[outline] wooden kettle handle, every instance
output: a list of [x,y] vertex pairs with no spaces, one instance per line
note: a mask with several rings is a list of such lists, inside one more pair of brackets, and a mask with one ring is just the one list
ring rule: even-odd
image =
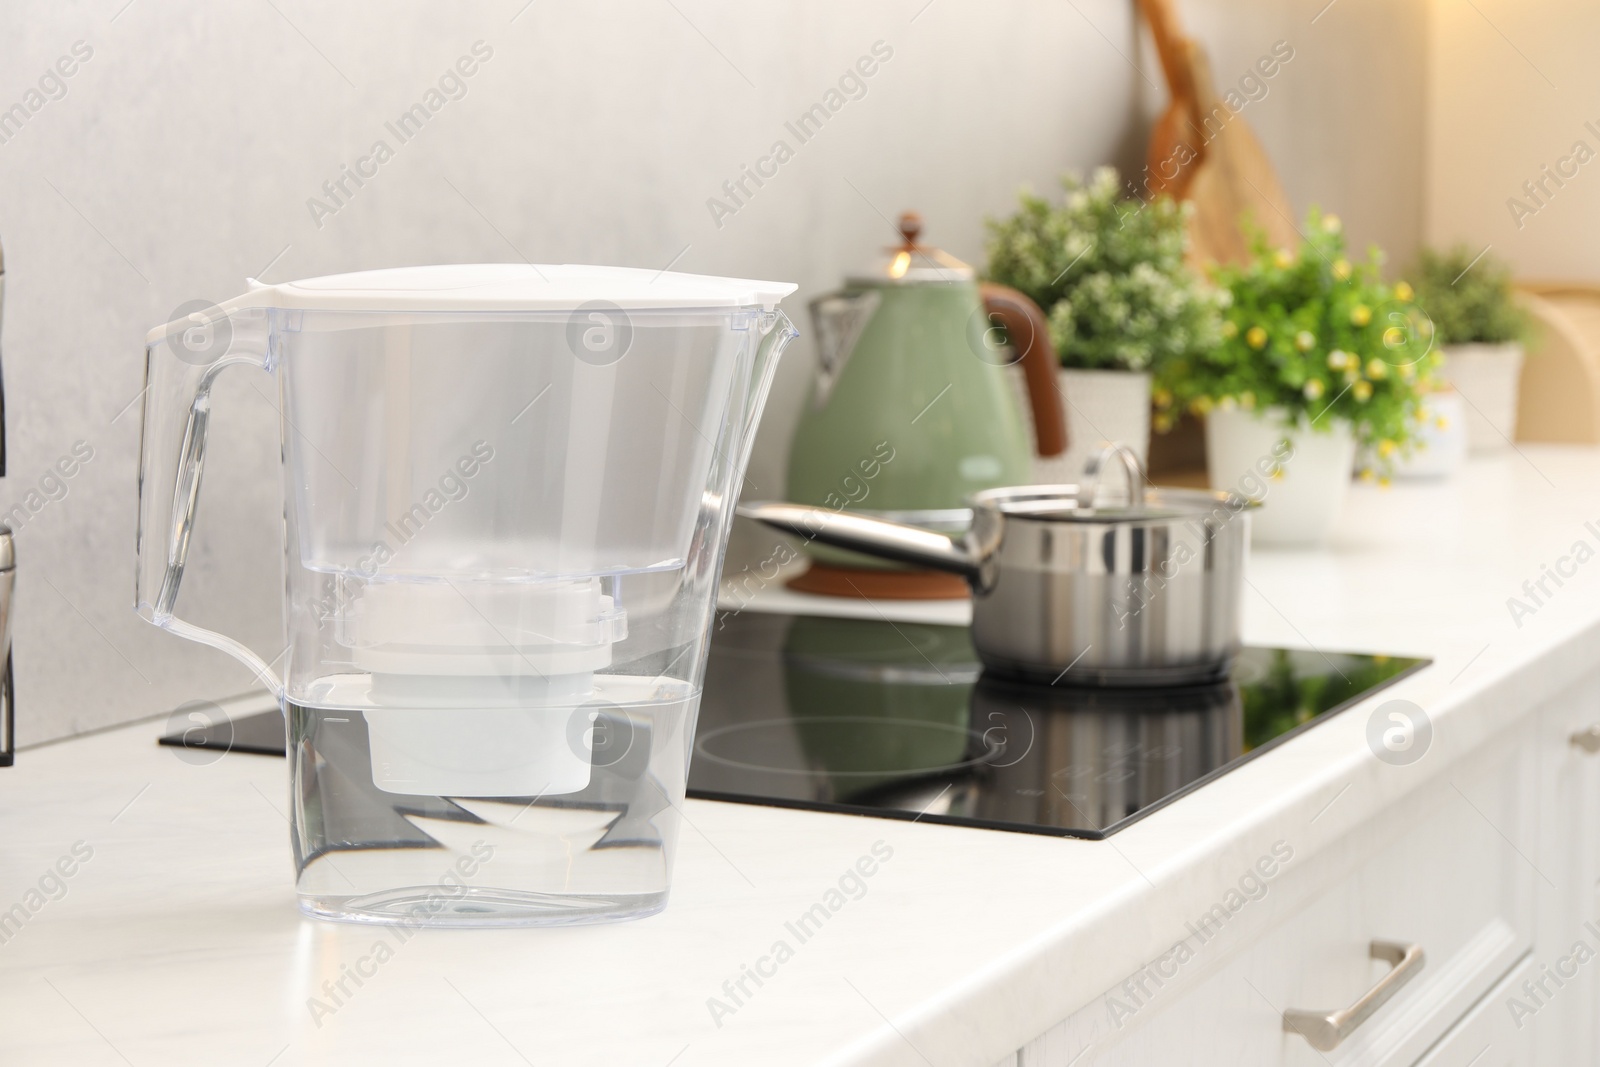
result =
[[1057,383],[1058,360],[1049,337],[1047,322],[1038,305],[1020,291],[993,283],[980,284],[980,293],[987,314],[998,321],[1005,330],[1010,343],[1020,354],[1032,413],[1038,455],[1046,457],[1060,454],[1068,446],[1064,411]]

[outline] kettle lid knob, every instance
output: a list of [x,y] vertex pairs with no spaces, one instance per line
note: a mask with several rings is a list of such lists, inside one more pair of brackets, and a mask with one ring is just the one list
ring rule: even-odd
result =
[[885,279],[895,283],[931,283],[946,284],[957,281],[970,281],[975,276],[972,267],[936,248],[918,242],[924,229],[922,216],[913,210],[901,213],[895,225],[902,239],[902,244],[885,249],[889,260],[873,273],[852,276],[851,284],[870,287],[882,285]]
[[903,238],[906,249],[914,249],[917,245],[917,238],[921,233],[923,226],[922,217],[914,211],[908,211],[901,214],[898,221],[898,229]]

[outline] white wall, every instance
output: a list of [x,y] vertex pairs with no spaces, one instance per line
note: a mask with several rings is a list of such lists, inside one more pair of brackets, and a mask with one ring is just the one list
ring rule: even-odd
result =
[[[1474,253],[1489,245],[1525,279],[1594,280],[1600,277],[1600,244],[1593,239],[1600,225],[1600,160],[1577,168],[1576,177],[1546,182],[1542,205],[1527,195],[1522,183],[1542,179],[1541,166],[1556,167],[1580,139],[1600,159],[1600,135],[1584,126],[1590,121],[1600,131],[1600,69],[1593,52],[1600,35],[1600,6],[1575,0],[1547,0],[1533,4],[1511,0],[1432,0],[1426,232],[1430,243],[1466,243]],[[1513,197],[1535,211],[1518,219],[1507,204]]]
[[1206,44],[1219,91],[1235,85],[1278,40],[1286,41],[1296,54],[1268,84],[1266,97],[1245,107],[1241,115],[1255,129],[1281,177],[1300,223],[1312,203],[1342,216],[1351,248],[1361,251],[1374,242],[1388,252],[1390,270],[1409,264],[1422,237],[1428,17],[1426,0],[1190,0],[1182,5],[1194,33]]
[[[851,3],[844,0],[635,0],[597,3],[254,0],[100,3],[13,2],[0,41],[0,108],[8,107],[80,39],[94,54],[0,151],[0,236],[6,246],[5,368],[12,451],[0,509],[17,504],[80,439],[96,456],[20,529],[17,654],[21,741],[39,741],[247,688],[249,676],[225,657],[155,631],[131,612],[139,413],[143,334],[185,301],[233,296],[248,275],[277,280],[404,263],[522,259],[624,263],[689,271],[781,278],[802,284],[789,309],[804,328],[803,304],[894,237],[884,217],[914,207],[927,218],[927,239],[981,263],[983,215],[1005,211],[1020,183],[1047,186],[1061,169],[1142,159],[1143,119],[1161,100],[1159,67],[1137,42],[1127,0]],[[1189,10],[1224,78],[1285,37],[1299,53],[1264,100],[1249,109],[1300,208],[1313,197],[1343,212],[1357,238],[1413,246],[1419,226],[1419,18],[1391,16],[1382,0],[1344,0],[1313,27],[1314,5],[1258,0],[1244,7],[1206,0]],[[223,378],[185,612],[272,655],[280,648],[278,429],[269,384],[244,370]],[[704,203],[881,38],[895,50],[860,100],[850,104],[734,217],[718,229]],[[466,87],[337,214],[315,226],[305,203],[479,39],[495,51]],[[787,443],[810,374],[811,348],[802,341],[785,362],[749,474],[764,495],[781,493]],[[761,534],[739,530],[734,557],[760,550]]]

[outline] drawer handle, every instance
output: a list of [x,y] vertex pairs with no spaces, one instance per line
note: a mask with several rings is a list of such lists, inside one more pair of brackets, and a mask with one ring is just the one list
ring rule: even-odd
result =
[[1590,754],[1600,753],[1600,725],[1592,725],[1586,729],[1573,733],[1570,738],[1570,742],[1575,746]]
[[1426,955],[1420,945],[1373,940],[1370,945],[1370,957],[1393,964],[1393,969],[1368,990],[1361,998],[1347,1008],[1329,1012],[1316,1012],[1292,1009],[1284,1012],[1283,1020],[1284,1031],[1303,1035],[1313,1048],[1323,1051],[1333,1050],[1423,969]]

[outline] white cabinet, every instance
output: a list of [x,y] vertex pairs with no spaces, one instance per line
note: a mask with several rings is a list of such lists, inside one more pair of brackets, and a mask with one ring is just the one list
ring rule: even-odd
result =
[[[1600,673],[1531,711],[1509,730],[1452,766],[1329,853],[1346,859],[1324,862],[1302,902],[1248,942],[1199,946],[1184,975],[1124,1013],[1128,998],[1114,988],[1017,1052],[1016,1067],[1141,1067],[1152,1064],[1371,1067],[1467,1067],[1600,1065],[1600,758],[1571,739],[1600,723]],[[1337,1009],[1353,1004],[1386,975],[1392,964],[1371,958],[1373,940],[1420,945],[1428,957],[1421,971],[1333,1049],[1320,1051],[1282,1026],[1285,1009]],[[1294,892],[1287,874],[1272,892]],[[1298,874],[1314,869],[1318,858],[1306,857]]]
[[1535,857],[1543,876],[1536,885],[1537,907],[1536,951],[1533,962],[1533,991],[1519,991],[1519,1001],[1535,1013],[1518,1016],[1533,1037],[1536,1063],[1600,1065],[1600,958],[1577,959],[1600,950],[1600,916],[1596,906],[1596,881],[1600,876],[1600,752],[1588,751],[1596,742],[1587,732],[1600,725],[1600,678],[1593,678],[1543,707],[1534,722],[1538,738],[1542,819]]
[[1530,957],[1524,960],[1420,1060],[1415,1067],[1523,1067],[1534,1062],[1549,1062],[1576,1067],[1594,1062],[1588,1059],[1536,1061],[1533,1046],[1534,1032],[1525,1025],[1518,1027],[1518,1020],[1507,1008],[1507,1002],[1518,994],[1520,985],[1534,973],[1535,966]]

